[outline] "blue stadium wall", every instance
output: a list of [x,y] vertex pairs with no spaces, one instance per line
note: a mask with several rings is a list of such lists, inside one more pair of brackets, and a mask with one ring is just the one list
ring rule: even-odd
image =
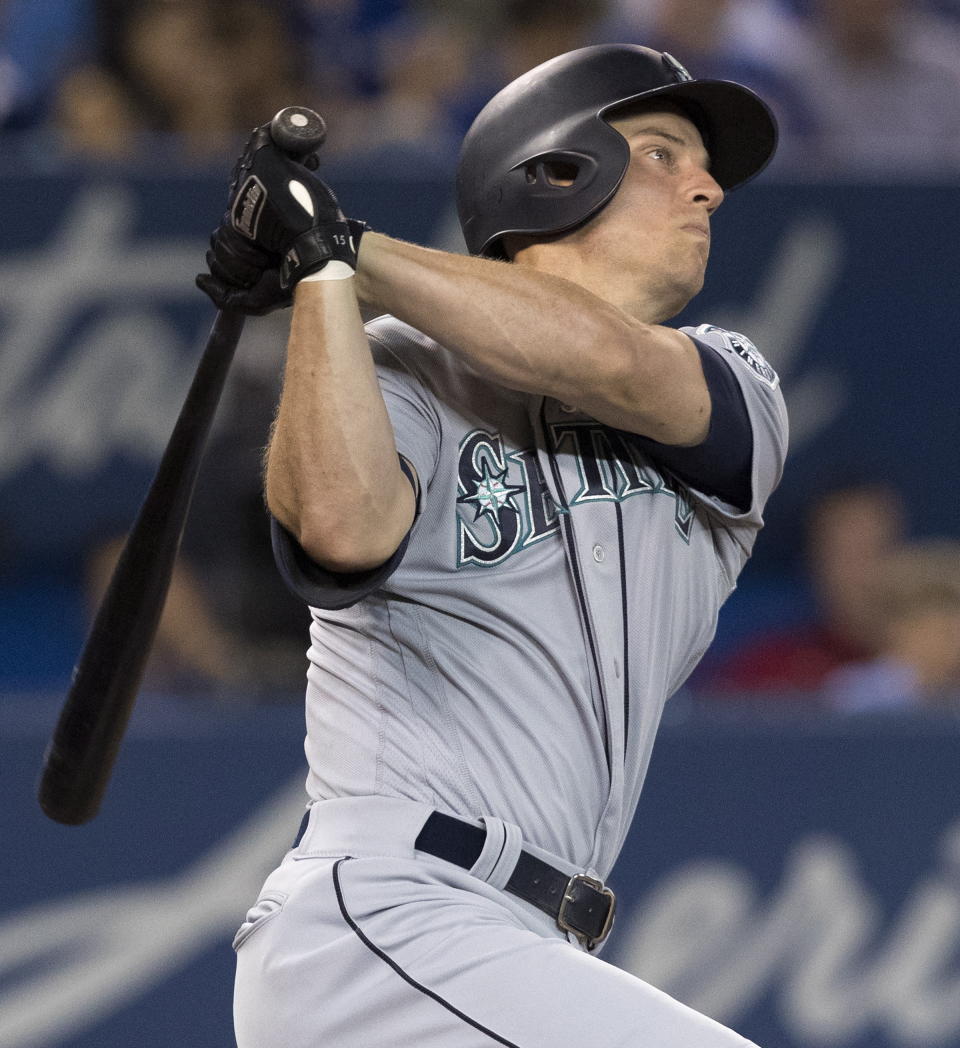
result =
[[[95,537],[125,528],[138,507],[212,321],[212,308],[191,284],[225,195],[221,175],[157,177],[146,171],[39,169],[7,163],[0,177],[5,213],[0,252],[0,829],[0,1047],[229,1046],[233,933],[263,878],[295,833],[304,797],[299,682],[276,705],[192,704],[182,696],[144,695],[102,813],[88,828],[68,829],[45,821],[33,798],[42,752],[84,631],[81,555]],[[669,709],[637,821],[613,878],[622,906],[606,956],[770,1048],[926,1048],[960,1045],[960,723],[956,718],[856,719],[693,713],[680,697]],[[885,476],[905,493],[915,533],[958,536],[956,359],[960,314],[960,192],[953,186],[832,186],[767,182],[731,196],[719,213],[707,288],[680,321],[715,323],[748,333],[781,373],[792,418],[792,457],[756,554],[722,617],[718,646],[804,612],[804,594],[794,583],[802,508],[823,484],[849,475]],[[445,246],[458,246],[447,172],[374,161],[331,170],[347,210],[398,236]],[[283,317],[251,322],[243,339],[277,343]]]
[[[0,177],[5,209],[0,255],[0,560],[2,575],[0,688],[59,687],[68,675],[84,627],[79,592],[81,553],[95,537],[123,530],[135,514],[179,407],[213,316],[210,304],[193,286],[210,231],[224,205],[223,177],[187,175],[162,179],[134,171],[10,172]],[[820,487],[850,477],[884,477],[904,492],[914,532],[958,537],[957,459],[960,437],[955,378],[960,311],[960,191],[955,187],[786,185],[764,181],[730,195],[715,220],[714,248],[705,290],[676,322],[718,324],[746,333],[780,372],[791,416],[791,450],[786,477],[767,510],[767,528],[722,619],[717,644],[729,643],[760,622],[770,625],[803,615],[805,595],[794,585],[803,509]],[[448,171],[382,162],[336,166],[330,172],[350,213],[364,216],[374,228],[422,242],[459,247]],[[282,314],[249,322],[241,346],[253,354],[283,346]]]
[[[689,717],[680,708],[668,711],[634,828],[611,880],[619,899],[617,923],[603,956],[769,1048],[927,1048],[960,1046],[960,800],[957,789],[960,725],[955,718],[762,718],[734,713]],[[295,704],[258,708],[196,707],[181,698],[143,695],[102,810],[86,827],[62,827],[43,817],[33,794],[54,709],[43,700],[7,700],[0,718],[3,804],[0,808],[0,1043],[6,1048],[166,1048],[172,1045],[231,1046],[232,937],[263,880],[293,839],[303,807],[302,713]]]

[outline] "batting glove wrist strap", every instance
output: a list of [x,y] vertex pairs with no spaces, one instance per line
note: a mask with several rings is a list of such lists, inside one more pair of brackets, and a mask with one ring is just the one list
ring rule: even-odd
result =
[[350,222],[344,220],[311,228],[297,236],[283,256],[280,268],[280,282],[282,287],[288,288],[304,277],[321,269],[331,260],[343,261],[355,270],[357,262],[357,245]]

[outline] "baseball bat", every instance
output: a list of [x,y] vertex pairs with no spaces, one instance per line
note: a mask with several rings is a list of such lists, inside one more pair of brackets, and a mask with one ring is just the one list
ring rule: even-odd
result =
[[[138,691],[168,591],[206,441],[244,324],[243,313],[219,310],[165,451],[120,555],[73,672],[71,683],[45,754],[38,792],[40,807],[52,820],[69,825],[83,824],[97,815]],[[327,133],[321,116],[304,107],[286,107],[270,123],[270,135],[278,147],[297,159],[320,147]]]

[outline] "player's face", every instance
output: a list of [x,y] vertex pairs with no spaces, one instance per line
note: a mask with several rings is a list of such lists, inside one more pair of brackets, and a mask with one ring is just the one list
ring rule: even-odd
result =
[[710,217],[722,202],[724,193],[709,172],[709,157],[697,127],[680,112],[668,107],[620,113],[609,121],[630,145],[631,159],[621,186],[609,204],[584,228],[584,245],[592,252],[600,252],[633,282],[646,299],[661,303],[662,320],[674,315],[702,288],[710,244]]

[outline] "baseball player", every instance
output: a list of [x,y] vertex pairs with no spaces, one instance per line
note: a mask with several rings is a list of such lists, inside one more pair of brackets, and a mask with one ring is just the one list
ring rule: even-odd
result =
[[[399,242],[345,218],[331,189],[257,130],[236,167],[229,209],[214,237],[201,285],[219,306],[258,313],[293,301],[284,386],[267,458],[266,485],[277,565],[312,613],[306,704],[309,807],[294,846],[271,875],[237,934],[236,1029],[239,1048],[514,1047],[523,1048],[705,1048],[748,1044],[742,1037],[598,958],[616,912],[608,878],[634,813],[664,702],[682,683],[710,643],[718,614],[754,544],[764,504],[780,478],[788,430],[777,375],[745,336],[707,324],[679,330],[664,326],[702,288],[713,215],[727,191],[761,171],[775,149],[776,127],[764,103],[740,85],[695,79],[671,56],[633,45],[603,45],[559,55],[494,96],[466,135],[458,171],[458,206],[470,257]],[[360,306],[383,313],[364,329]]]

